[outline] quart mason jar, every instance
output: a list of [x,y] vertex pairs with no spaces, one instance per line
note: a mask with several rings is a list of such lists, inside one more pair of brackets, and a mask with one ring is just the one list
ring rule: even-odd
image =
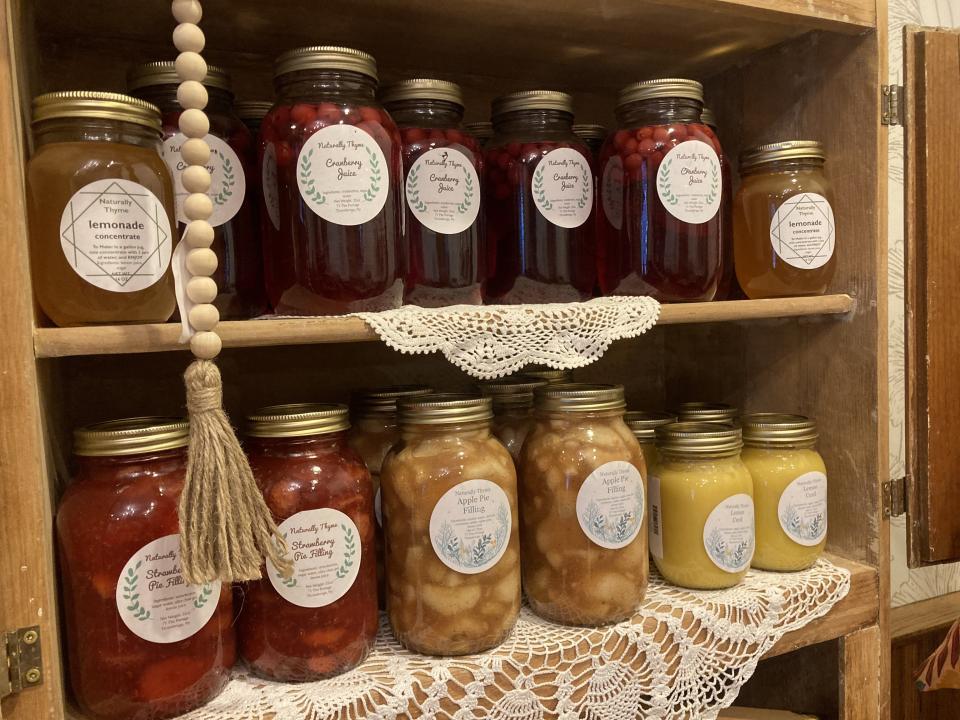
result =
[[482,165],[479,143],[462,127],[463,103],[461,88],[453,82],[421,78],[401,81],[383,89],[380,99],[400,129],[403,145],[405,189],[405,217],[404,234],[407,247],[408,263],[405,281],[405,303],[427,307],[482,303],[481,286],[486,276],[486,252],[482,226],[480,177]]
[[402,211],[402,166],[400,134],[393,121],[376,101],[377,69],[373,57],[361,51],[335,46],[320,46],[295,49],[280,56],[275,63],[275,85],[278,97],[273,109],[260,127],[259,146],[263,183],[263,210],[261,223],[264,235],[266,284],[269,298],[277,313],[308,315],[332,315],[362,310],[373,311],[398,307],[402,303],[404,255],[401,233]]
[[752,477],[756,510],[756,549],[752,563],[753,567],[774,571],[794,571],[810,567],[821,554],[826,544],[828,487],[825,463],[815,447],[818,436],[816,422],[803,416],[768,413],[744,415],[742,422],[744,447],[741,456]]
[[622,89],[616,109],[618,129],[607,141],[600,160],[602,212],[598,234],[601,247],[600,286],[604,294],[649,295],[666,302],[713,300],[721,275],[721,265],[726,237],[724,214],[729,208],[730,186],[724,182],[721,159],[724,153],[714,132],[700,120],[704,95],[700,82],[672,78],[640,82]]
[[246,447],[253,473],[289,550],[295,568],[291,577],[284,577],[268,559],[263,578],[247,584],[239,628],[241,654],[256,674],[279,681],[315,680],[340,674],[362,662],[372,646],[378,625],[376,588],[373,491],[369,473],[358,454],[347,444],[348,412],[344,405],[296,404],[264,408],[248,418]]
[[534,392],[539,388],[547,385],[546,380],[521,377],[480,382],[477,386],[481,393],[492,398],[494,416],[493,423],[493,433],[500,440],[510,453],[515,462],[519,461],[521,450],[526,437],[534,424],[533,411]]
[[485,145],[484,173],[487,237],[495,258],[490,267],[484,300],[489,303],[531,303],[574,302],[591,298],[595,285],[596,267],[593,216],[593,174],[590,148],[573,133],[572,99],[566,93],[551,91],[523,91],[501,97],[493,102],[494,137]]
[[187,465],[188,423],[183,419],[150,417],[111,421],[79,429],[74,434],[75,474],[60,503],[56,519],[68,671],[73,696],[85,716],[105,720],[155,720],[185,713],[215,698],[226,684],[236,655],[231,588],[217,581],[202,586],[185,584],[181,573],[178,507]]
[[633,433],[641,447],[645,462],[648,468],[652,467],[658,459],[656,448],[656,428],[661,426],[670,424],[677,421],[677,417],[670,413],[641,411],[629,411],[625,413],[624,419],[627,425]]
[[521,544],[524,587],[532,611],[552,621],[575,625],[599,625],[624,620],[635,613],[647,589],[648,571],[645,463],[639,444],[623,420],[624,406],[623,386],[572,384],[548,386],[537,391],[535,398],[535,425],[524,444],[520,465]]
[[460,655],[481,652],[500,644],[511,632],[519,612],[521,593],[516,473],[509,453],[490,431],[491,399],[464,395],[441,394],[408,399],[400,403],[401,441],[389,452],[381,471],[387,575],[387,612],[396,640],[412,651],[433,655]]
[[673,413],[680,422],[735,424],[739,422],[739,410],[729,404],[697,401],[680,403],[674,408]]
[[36,149],[27,166],[26,189],[32,282],[37,301],[46,316],[58,326],[165,322],[177,306],[170,262],[177,241],[174,218],[174,195],[169,171],[158,153],[161,134],[160,114],[156,106],[125,95],[84,91],[50,93],[34,98],[32,129]]
[[[267,309],[262,270],[263,261],[259,236],[256,230],[257,175],[254,171],[253,136],[234,110],[230,76],[217,66],[208,66],[204,84],[208,93],[208,103],[204,110],[210,122],[210,132],[204,139],[212,151],[207,168],[212,178],[208,194],[212,201],[213,212],[208,220],[215,230],[211,249],[217,254],[218,264],[213,276],[219,291],[214,303],[223,319],[243,319],[263,314]],[[127,84],[130,93],[156,105],[162,113],[163,131],[161,154],[170,169],[175,189],[178,234],[182,234],[188,220],[183,210],[183,203],[188,194],[182,183],[181,175],[185,166],[180,151],[186,137],[179,129],[179,120],[182,109],[176,95],[180,81],[172,60],[133,66],[128,73]]]
[[741,183],[734,205],[735,256],[738,281],[746,294],[751,299],[825,294],[835,272],[835,220],[832,206],[834,202],[832,187],[824,172],[825,155],[821,142],[793,140],[754,147],[744,152],[740,160]]

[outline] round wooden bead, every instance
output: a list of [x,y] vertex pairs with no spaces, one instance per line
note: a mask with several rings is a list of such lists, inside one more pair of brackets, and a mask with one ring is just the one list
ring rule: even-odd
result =
[[205,43],[205,37],[203,31],[194,22],[181,22],[174,30],[172,36],[174,45],[180,52],[192,52],[199,53],[203,50]]
[[199,53],[189,51],[180,53],[175,61],[175,67],[177,74],[181,81],[188,80],[203,81],[207,73],[207,63]]
[[191,220],[205,220],[209,218],[213,210],[212,202],[208,195],[201,193],[191,193],[185,198],[183,206],[183,211],[187,218]]
[[207,220],[192,220],[187,225],[185,238],[191,248],[203,248],[210,247],[214,238],[214,232],[213,228]]
[[192,138],[185,141],[181,147],[181,154],[183,161],[189,165],[199,165],[204,166],[209,162],[211,153],[210,148],[204,140],[199,138]]
[[222,342],[219,336],[215,332],[207,331],[202,331],[196,333],[191,339],[190,343],[193,354],[200,359],[211,360],[218,356],[222,348]]
[[199,304],[190,309],[188,318],[191,326],[198,331],[210,331],[214,329],[219,321],[219,311],[213,304]]
[[183,171],[181,175],[181,180],[184,187],[189,193],[205,193],[209,190],[211,183],[211,177],[205,166],[199,165],[188,165]]
[[173,0],[172,5],[172,13],[175,19],[180,23],[199,23],[202,17],[202,9],[199,0]]
[[204,109],[208,102],[208,93],[205,87],[202,83],[190,80],[182,82],[178,87],[177,92],[177,98],[181,107],[185,109]]
[[212,250],[208,248],[191,249],[187,254],[185,263],[188,270],[193,276],[212,276],[216,270],[218,265],[218,261],[216,253]]
[[189,278],[186,288],[186,292],[189,299],[193,302],[199,304],[212,303],[216,297],[218,292],[216,282],[209,277],[201,276]]
[[210,126],[208,117],[202,110],[194,108],[183,110],[180,116],[179,121],[179,129],[189,138],[203,139],[209,132]]

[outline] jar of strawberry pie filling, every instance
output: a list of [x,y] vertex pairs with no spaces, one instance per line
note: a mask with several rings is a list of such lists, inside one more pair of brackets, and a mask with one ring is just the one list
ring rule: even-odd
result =
[[405,179],[405,216],[404,231],[408,260],[405,282],[405,302],[426,307],[481,303],[481,284],[486,274],[485,244],[483,240],[480,186],[481,155],[479,143],[462,128],[463,102],[460,87],[454,83],[435,79],[411,79],[391,85],[381,92],[381,100],[401,130]]
[[295,49],[280,56],[275,64],[276,103],[261,125],[259,143],[263,190],[264,261],[269,299],[278,313],[310,315],[340,314],[360,310],[380,310],[398,307],[402,303],[404,255],[401,233],[401,140],[395,124],[375,99],[377,71],[374,57],[358,50],[331,45]]
[[494,136],[485,147],[485,191],[487,238],[494,256],[485,293],[486,303],[524,303],[571,302],[589,299],[595,286],[596,268],[593,217],[593,175],[590,149],[573,131],[572,97],[562,92],[538,90],[518,92],[498,98],[493,104]]

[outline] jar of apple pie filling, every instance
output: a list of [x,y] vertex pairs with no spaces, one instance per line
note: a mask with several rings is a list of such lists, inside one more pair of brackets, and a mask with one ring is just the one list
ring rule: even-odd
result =
[[568,384],[544,387],[535,394],[535,424],[524,445],[520,465],[522,563],[525,591],[533,612],[555,622],[577,625],[598,625],[625,620],[635,612],[646,593],[648,572],[645,462],[638,442],[624,422],[624,387],[615,385]]
[[492,399],[494,416],[493,423],[493,433],[504,445],[510,453],[515,462],[519,461],[520,453],[526,437],[533,425],[533,403],[535,390],[546,385],[548,381],[534,378],[515,377],[482,382],[478,386],[479,391]]
[[180,571],[178,505],[186,471],[189,428],[185,419],[152,417],[112,421],[77,429],[74,434],[75,476],[61,500],[56,519],[69,681],[76,701],[85,717],[107,720],[155,720],[187,712],[215,698],[226,684],[236,655],[231,587],[218,581],[199,586],[185,584]]
[[331,315],[361,310],[374,311],[398,307],[402,303],[404,255],[401,233],[402,203],[402,166],[400,133],[390,117],[376,101],[377,69],[374,57],[357,50],[332,45],[296,49],[280,55],[275,64],[276,103],[260,128],[260,163],[263,181],[262,220],[266,282],[269,298],[275,310],[280,314]]
[[387,613],[396,639],[410,650],[430,655],[460,655],[480,652],[500,644],[512,630],[520,609],[520,568],[516,473],[509,453],[490,431],[491,399],[464,395],[439,394],[400,401],[401,440],[386,457],[381,473],[387,574]]
[[348,411],[344,405],[296,404],[264,408],[248,418],[246,447],[253,473],[281,534],[285,537],[294,566],[292,577],[284,577],[268,559],[262,580],[248,583],[239,624],[240,653],[257,675],[280,681],[316,680],[342,673],[363,661],[372,646],[378,625],[374,539],[373,491],[369,473],[359,455],[347,445]]

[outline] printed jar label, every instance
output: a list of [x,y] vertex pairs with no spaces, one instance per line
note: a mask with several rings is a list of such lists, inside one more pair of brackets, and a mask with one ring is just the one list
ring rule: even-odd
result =
[[479,211],[479,179],[475,168],[465,154],[451,147],[429,149],[413,163],[406,177],[405,194],[410,210],[421,224],[437,233],[454,234],[462,232],[474,224]]
[[614,155],[607,161],[601,182],[601,204],[605,215],[610,224],[617,230],[621,229],[623,220],[623,163],[619,155]]
[[170,263],[173,243],[169,219],[160,200],[149,190],[137,183],[122,179],[102,179],[88,184],[72,196],[62,212],[60,227],[61,246],[67,263],[84,280],[101,289],[114,292],[135,292],[150,287],[163,277]]
[[791,482],[782,493],[778,505],[778,516],[782,529],[794,541],[803,546],[814,546],[823,541],[827,530],[827,477],[823,472],[813,471],[801,475]]
[[304,143],[298,158],[297,177],[300,193],[309,208],[328,222],[349,226],[362,224],[374,218],[384,206],[389,192],[389,170],[384,153],[370,135],[354,126],[345,124],[335,124],[319,130]]
[[[244,200],[246,188],[244,171],[238,156],[228,144],[219,138],[209,134],[203,138],[211,150],[210,159],[206,167],[211,176],[211,185],[208,192],[213,204],[213,211],[209,220],[210,224],[215,227],[224,224],[233,218],[239,210]],[[186,166],[181,156],[181,147],[187,136],[177,133],[164,141],[161,147],[161,154],[172,173],[176,200],[176,217],[178,222],[185,223],[190,222],[183,210],[183,204],[188,194],[182,184],[182,172]]]
[[116,592],[117,607],[124,624],[136,635],[148,641],[158,643],[173,643],[189,638],[204,627],[216,611],[220,597],[221,583],[217,581],[200,586],[187,584],[183,578],[180,563],[180,542],[177,534],[162,537],[144,546],[129,559],[118,580]]
[[676,145],[666,153],[659,167],[656,184],[659,198],[667,211],[682,222],[698,224],[711,220],[720,209],[722,183],[719,157],[711,146],[699,140],[689,140]]
[[275,590],[287,601],[298,606],[315,608],[329,605],[343,596],[353,585],[358,575],[361,562],[361,542],[357,526],[346,514],[330,507],[299,512],[282,522],[278,527],[288,546],[294,569],[291,578],[284,578],[271,561],[267,560],[268,576]]
[[541,160],[534,171],[531,182],[533,198],[537,208],[544,217],[553,224],[567,228],[575,228],[585,223],[589,217],[593,204],[593,177],[589,164],[585,157],[577,151],[569,148],[558,148],[547,153]]
[[803,193],[789,198],[780,205],[771,219],[770,232],[770,239],[772,247],[777,256],[791,266],[802,269],[816,269],[827,263],[833,255],[835,246],[835,230],[834,215],[829,201],[824,197],[815,193]]
[[648,535],[649,541],[649,549],[652,555],[658,559],[663,559],[663,523],[662,519],[661,482],[659,477],[652,475],[648,479],[648,486],[650,511]]
[[721,570],[734,573],[742,571],[750,565],[755,546],[754,511],[753,499],[748,494],[742,493],[727,497],[713,509],[704,525],[703,536],[704,547],[711,561]]
[[263,198],[267,213],[273,227],[278,230],[280,226],[279,217],[279,195],[276,151],[273,143],[267,143],[264,151],[261,172]]
[[476,574],[491,568],[499,561],[506,549],[511,534],[512,522],[509,499],[506,494],[496,483],[483,479],[476,479],[462,482],[448,490],[436,504],[431,514],[429,529],[434,551],[439,559],[448,567],[455,571],[466,574]]
[[579,523],[586,536],[597,545],[609,549],[620,549],[631,543],[640,531],[645,509],[645,501],[642,475],[631,463],[623,461],[611,461],[594,470],[583,482],[577,496],[576,509]]

